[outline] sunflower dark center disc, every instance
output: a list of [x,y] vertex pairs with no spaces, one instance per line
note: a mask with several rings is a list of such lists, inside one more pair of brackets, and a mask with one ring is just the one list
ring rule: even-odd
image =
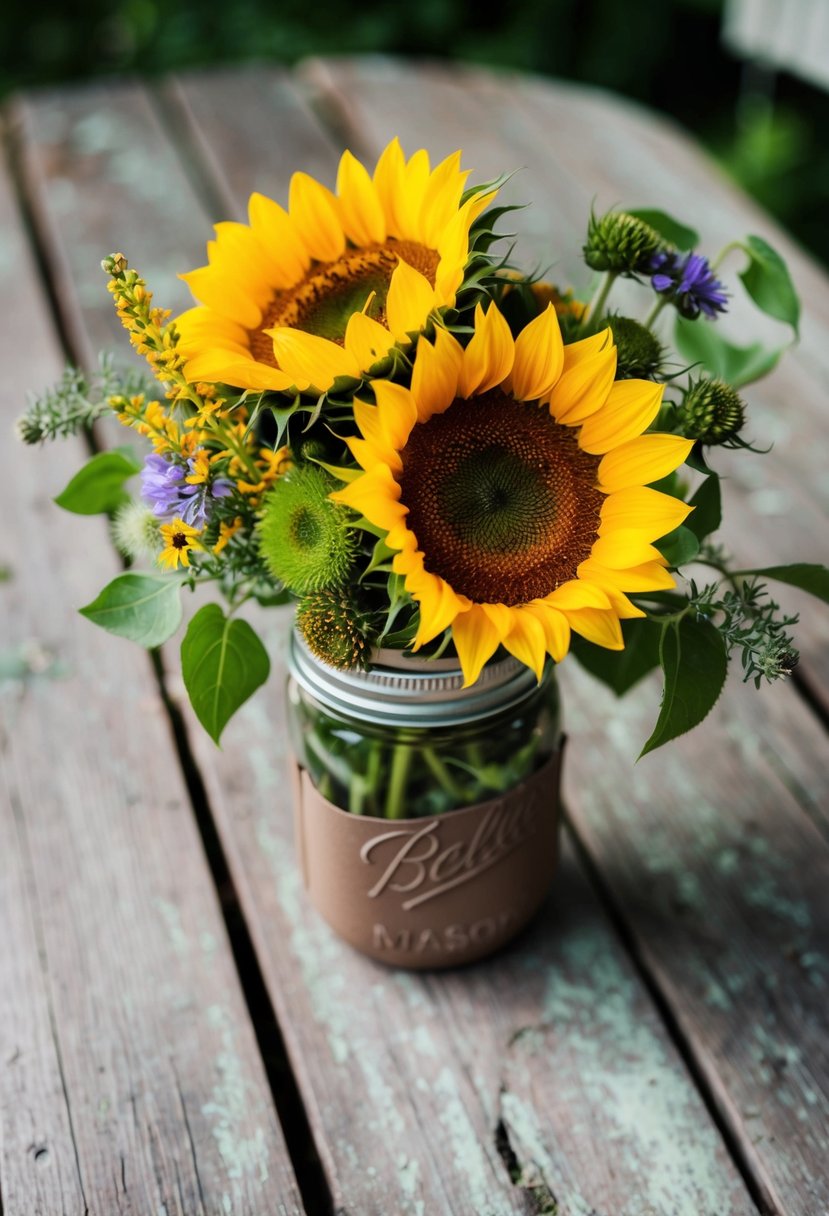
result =
[[598,532],[603,495],[595,488],[599,458],[580,450],[572,429],[556,424],[545,407],[518,402],[496,389],[471,400],[456,399],[448,410],[415,427],[402,453],[401,500],[410,509],[407,522],[425,556],[425,566],[473,601],[514,605],[545,596],[576,574],[579,564],[588,557]]
[[415,242],[389,239],[382,245],[347,251],[333,263],[315,263],[310,272],[297,285],[276,294],[265,310],[259,329],[248,331],[251,353],[258,362],[274,366],[273,339],[263,331],[280,326],[287,326],[343,344],[348,321],[353,313],[363,311],[367,299],[374,293],[366,314],[386,326],[386,300],[392,274],[401,258],[423,274],[433,286],[439,258],[437,253]]

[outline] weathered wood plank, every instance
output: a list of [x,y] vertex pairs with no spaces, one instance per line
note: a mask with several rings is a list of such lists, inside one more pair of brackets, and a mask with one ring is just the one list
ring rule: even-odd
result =
[[[532,1212],[532,1152],[523,1150],[524,1184],[515,1187],[503,1159],[502,1120],[508,1134],[520,1125],[521,1107],[501,1110],[499,1062],[516,1030],[537,1025],[549,1036],[553,1019],[568,1026],[539,1073],[552,1088],[558,1072],[569,1069],[571,1107],[560,1106],[541,1138],[545,1186],[557,1191],[561,1213],[583,1211],[585,1202],[629,1216],[645,1216],[642,1174],[655,1161],[661,1187],[672,1194],[677,1211],[697,1213],[714,1196],[712,1212],[750,1212],[754,1208],[642,989],[572,861],[563,902],[550,915],[564,918],[572,901],[585,910],[563,935],[541,932],[533,951],[505,956],[501,971],[412,979],[382,971],[338,944],[304,903],[291,847],[281,752],[284,740],[278,674],[265,701],[259,697],[229,729],[221,756],[206,747],[201,759],[223,840],[314,1126],[336,1204],[355,1212]],[[233,77],[206,81],[202,97],[225,112],[221,130],[232,146],[234,184],[243,177],[244,132],[256,131],[258,177],[238,188],[246,195],[255,185],[283,195],[287,182],[264,174],[277,127],[261,99],[279,93],[279,79],[261,94]],[[617,1098],[640,1071],[654,1080],[673,1140],[686,1146],[678,1157],[648,1129],[640,1131],[634,1108],[607,1099],[601,1076],[615,1077]],[[108,192],[110,218],[100,237],[118,230],[118,244],[126,244],[135,223],[152,224],[151,216],[131,211],[104,159],[94,188]],[[307,157],[320,155],[297,122],[279,132],[286,169],[309,166]],[[595,968],[604,968],[603,994],[618,990],[616,1022],[607,1025],[591,995]],[[56,235],[68,246],[86,230],[82,205],[55,225]],[[575,1027],[596,1040],[590,1084],[586,1084],[587,1054],[570,1056]],[[132,155],[157,156],[152,132],[133,141]],[[547,1013],[548,991],[572,1002],[566,1019],[554,1004]],[[246,95],[253,108],[237,126],[238,99]],[[31,115],[34,139],[44,118],[42,110]],[[602,1148],[609,1139],[624,1147],[608,1155]],[[219,151],[212,121],[204,136]],[[192,234],[192,218],[179,239],[183,248]],[[272,613],[263,620],[271,632],[277,624]],[[194,115],[199,103],[187,88]],[[638,1026],[635,1042],[627,1031]]]
[[[5,520],[0,559],[10,576],[1,586],[3,659],[25,650],[31,672],[3,685],[0,711],[0,921],[4,928],[0,967],[0,1192],[4,1216],[52,1216],[58,1212],[285,1215],[302,1210],[161,702],[147,660],[72,614],[71,606],[87,602],[118,570],[103,520],[70,520],[49,501],[84,457],[80,441],[50,451],[26,450],[12,442],[4,452],[0,507]],[[55,378],[62,362],[5,176],[0,176],[0,295],[3,301],[1,415],[7,435],[28,391]]]
[[[825,428],[825,385],[829,377],[829,353],[825,339],[829,323],[829,290],[825,274],[729,182],[724,181],[683,133],[623,99],[591,90],[471,69],[408,66],[392,59],[313,61],[304,72],[331,105],[339,103],[370,157],[398,132],[411,149],[426,141],[436,157],[461,147],[480,180],[521,165],[506,197],[532,205],[508,217],[509,230],[519,233],[518,256],[524,265],[552,266],[552,276],[567,284],[584,285],[586,272],[580,256],[590,206],[655,205],[694,220],[711,251],[751,230],[768,237],[789,260],[805,302],[801,342],[771,378],[747,390],[752,425],[749,433],[763,446],[771,439],[776,444],[770,457],[717,452],[712,463],[727,474],[728,522],[724,535],[742,565],[766,565],[818,558],[824,552],[829,490],[822,447],[815,439]],[[829,616],[808,596],[788,588],[778,588],[784,606],[803,615],[798,632],[805,667],[829,706]],[[736,296],[731,324],[747,321],[773,345],[787,341],[785,328],[767,320]],[[622,287],[619,296],[641,315],[648,306],[644,288]]]
[[[589,745],[575,741],[577,781],[568,782],[576,821],[635,934],[727,1121],[752,1166],[759,1186],[774,1211],[811,1213],[821,1184],[823,1143],[801,1119],[792,1125],[791,1110],[815,1110],[818,1123],[825,1110],[817,1045],[821,1011],[815,997],[826,960],[821,950],[821,874],[828,854],[813,824],[826,828],[827,778],[825,734],[791,690],[771,690],[757,700],[753,690],[730,689],[715,721],[684,744],[674,760],[657,756],[643,763],[638,781],[655,774],[644,787],[636,785],[631,760],[644,736],[657,696],[654,689],[624,706],[640,733],[609,750],[603,741],[624,715],[606,702]],[[583,217],[588,164],[579,176],[528,159],[534,144],[514,106],[490,104],[464,79],[392,65],[323,65],[371,156],[397,131],[409,148],[425,142],[439,155],[461,145],[483,174],[498,172],[508,145],[551,187],[558,177],[557,193],[539,192],[535,205],[546,218],[547,238],[578,240],[570,216]],[[807,1063],[774,1091],[754,1043],[735,1062],[731,1041],[743,1026],[801,1051]],[[697,773],[706,769],[704,838],[721,859],[712,873],[704,850],[690,848],[682,826],[698,823]],[[705,891],[698,905],[684,913],[689,942],[671,935],[675,918],[665,888],[678,900],[686,890]],[[640,891],[644,862],[659,823],[662,887]],[[596,695],[573,675],[573,704],[580,730],[587,732]],[[756,1003],[765,986],[788,992],[804,1023],[792,1022],[768,1000]],[[725,871],[749,849],[750,879],[743,893]],[[608,753],[608,772],[591,796],[590,777],[597,748]],[[793,943],[788,915],[794,906],[812,922]],[[723,988],[730,1005],[717,1025],[707,1011]],[[752,530],[748,509],[739,516],[737,539]],[[237,162],[234,184],[240,194],[250,187]],[[812,544],[822,536],[814,513],[808,517]],[[667,814],[661,790],[671,790],[677,810]],[[706,907],[721,932],[711,935],[702,913]],[[621,851],[629,863],[623,882],[615,858]],[[253,138],[246,156],[252,166],[260,156]],[[254,129],[249,113],[236,118],[240,128]],[[723,982],[739,961],[740,970],[730,989]],[[189,89],[192,111],[198,116],[198,97]],[[632,791],[620,810],[619,788]],[[810,972],[804,975],[797,960],[805,956]],[[728,808],[720,823],[713,808]],[[621,144],[624,127],[615,128],[615,139]],[[800,875],[808,891],[799,892]]]

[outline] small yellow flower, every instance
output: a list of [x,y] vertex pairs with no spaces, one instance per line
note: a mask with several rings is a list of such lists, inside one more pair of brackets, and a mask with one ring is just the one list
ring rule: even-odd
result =
[[197,539],[201,533],[180,519],[174,519],[171,523],[161,525],[160,529],[165,546],[158,556],[158,563],[173,570],[178,568],[179,563],[184,567],[189,567],[190,563],[189,556],[191,550],[202,550],[202,546]]
[[222,522],[220,525],[220,533],[218,541],[213,547],[213,553],[218,555],[226,546],[231,538],[238,532],[241,527],[243,522],[242,517],[237,517],[230,523]]
[[194,455],[193,459],[194,471],[184,479],[189,484],[196,485],[205,483],[208,479],[210,462],[208,453],[205,449],[201,449]]

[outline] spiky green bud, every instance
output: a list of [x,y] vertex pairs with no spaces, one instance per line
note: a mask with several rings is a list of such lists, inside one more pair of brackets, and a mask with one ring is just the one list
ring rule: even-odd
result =
[[279,479],[266,496],[259,528],[260,551],[271,573],[295,594],[301,595],[339,586],[347,580],[355,550],[355,540],[347,522],[347,513],[327,497],[335,486],[333,479],[316,465],[299,463]]
[[607,318],[617,350],[617,364],[616,379],[641,378],[648,379],[653,378],[661,369],[665,353],[665,349],[650,329],[633,319],[615,315]]
[[659,234],[646,222],[625,212],[611,211],[598,218],[591,213],[586,243],[583,249],[585,260],[592,269],[600,271],[609,271],[616,274],[633,274],[646,270],[649,259],[664,243]]
[[723,380],[702,378],[691,383],[684,397],[679,416],[682,434],[706,445],[719,445],[735,439],[745,423],[745,404],[733,387]]
[[352,586],[321,591],[303,598],[297,608],[297,625],[309,649],[321,660],[336,668],[347,669],[367,666],[371,647],[371,634],[369,618],[358,604]]

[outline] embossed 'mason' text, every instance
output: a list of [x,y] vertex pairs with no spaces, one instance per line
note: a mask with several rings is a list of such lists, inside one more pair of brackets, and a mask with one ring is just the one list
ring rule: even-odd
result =
[[520,801],[511,801],[509,797],[492,804],[470,840],[445,844],[440,834],[447,820],[431,819],[419,828],[406,827],[383,833],[365,842],[360,851],[361,860],[369,865],[381,864],[385,867],[380,877],[368,892],[369,898],[376,898],[387,890],[410,894],[401,906],[406,911],[474,878],[526,843],[536,831],[539,813],[543,813],[540,796],[524,791]]

